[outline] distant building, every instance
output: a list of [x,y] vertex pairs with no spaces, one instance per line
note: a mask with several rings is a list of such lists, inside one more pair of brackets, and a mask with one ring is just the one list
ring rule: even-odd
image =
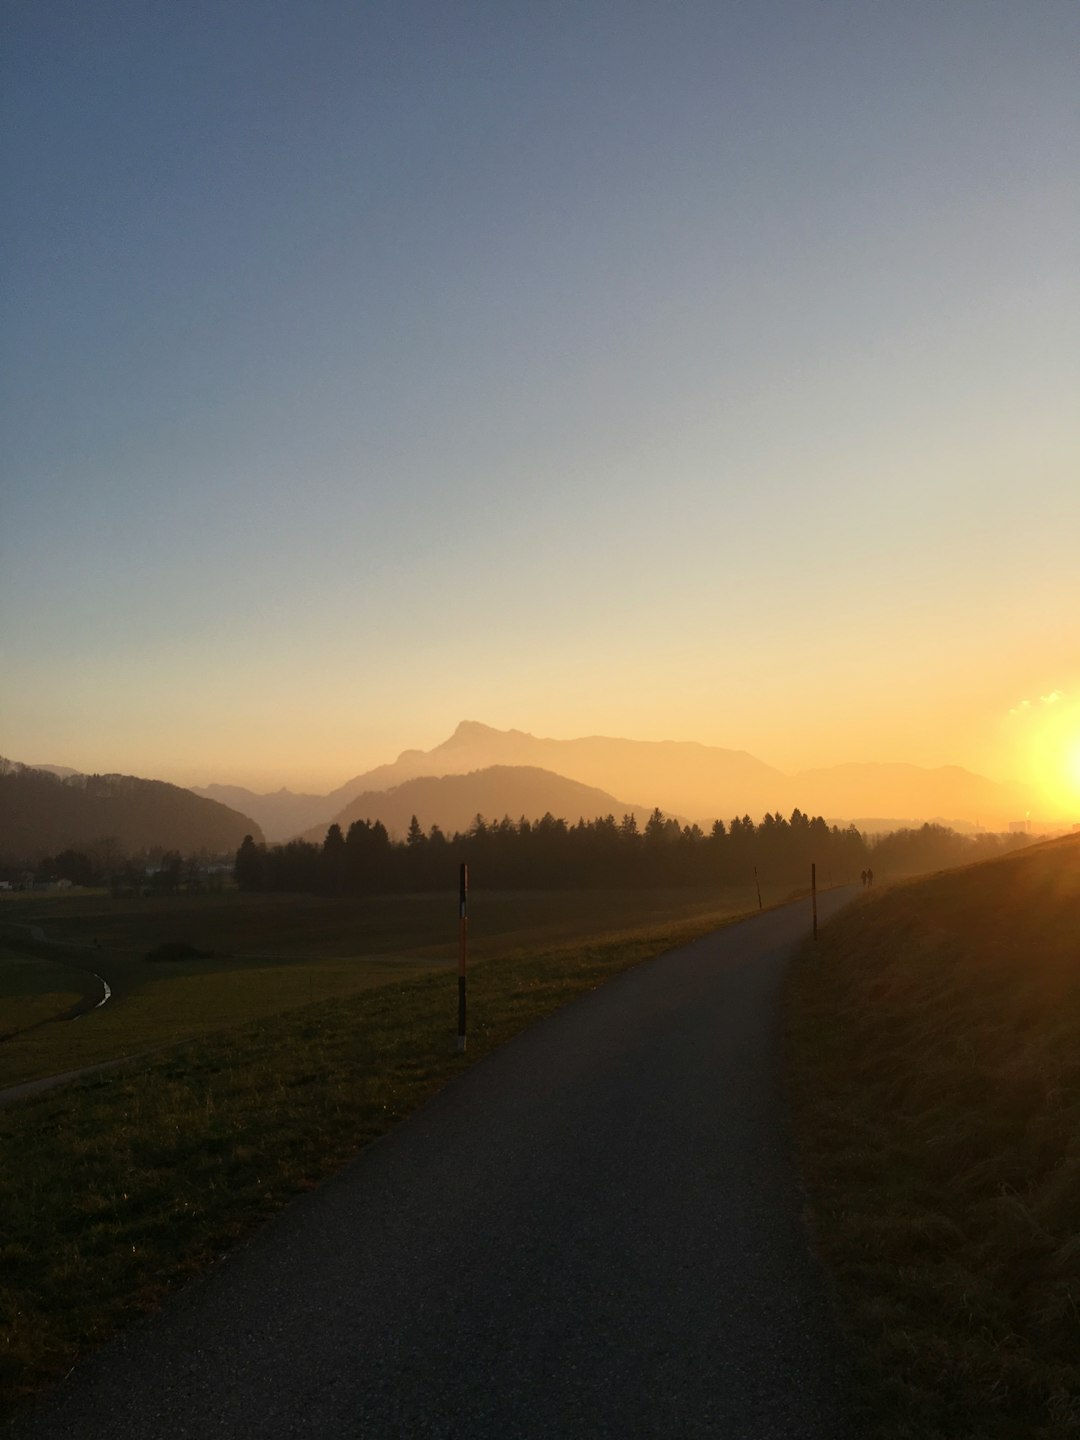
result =
[[1030,819],[1025,819],[1009,822],[1009,832],[1013,834],[1030,834]]

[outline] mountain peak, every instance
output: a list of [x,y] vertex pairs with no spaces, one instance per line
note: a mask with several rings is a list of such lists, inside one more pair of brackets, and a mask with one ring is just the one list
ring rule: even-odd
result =
[[504,732],[496,729],[483,723],[472,720],[462,720],[447,741],[443,742],[443,747],[458,744],[472,744],[497,738],[503,738],[508,734],[515,735],[523,733],[514,731]]

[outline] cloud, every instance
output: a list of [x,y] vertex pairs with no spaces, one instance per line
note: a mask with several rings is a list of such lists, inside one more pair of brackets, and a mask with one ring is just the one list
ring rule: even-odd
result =
[[[1035,707],[1031,701],[1025,698],[1008,710],[1008,717],[1019,717],[1027,714],[1032,711]],[[1051,706],[1060,702],[1065,698],[1062,691],[1055,689],[1047,694],[1039,696],[1038,704],[1042,706]]]

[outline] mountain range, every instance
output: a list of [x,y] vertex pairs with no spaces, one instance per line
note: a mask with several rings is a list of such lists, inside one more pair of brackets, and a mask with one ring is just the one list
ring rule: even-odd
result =
[[1002,829],[1027,807],[1017,792],[957,766],[932,769],[906,764],[848,764],[789,775],[746,752],[688,742],[651,742],[596,736],[561,741],[465,720],[440,744],[427,751],[412,748],[323,795],[279,791],[267,794],[218,783],[190,791],[164,782],[125,776],[85,776],[59,765],[28,767],[0,761],[0,859],[26,860],[111,839],[129,854],[157,847],[225,854],[247,834],[274,842],[299,836],[320,841],[333,821],[346,830],[355,819],[381,820],[395,838],[402,838],[414,813],[426,831],[435,823],[447,833],[468,828],[475,816],[537,819],[547,812],[569,821],[630,813],[642,824],[654,807],[707,828],[714,821],[748,813],[756,822],[767,811],[788,814],[795,808],[874,833],[939,820],[959,830]]
[[[473,799],[466,801],[463,790],[454,790],[453,810],[418,817],[426,827],[456,828],[450,813],[498,818],[505,813],[535,817],[547,810],[570,819],[597,814],[650,811],[655,806],[707,826],[714,819],[749,813],[756,821],[766,812],[802,810],[845,824],[867,816],[899,817],[891,825],[941,819],[960,828],[1002,829],[1026,807],[1015,790],[954,765],[932,769],[906,764],[849,764],[788,775],[746,752],[690,742],[641,741],[595,736],[559,741],[516,730],[501,731],[474,721],[462,721],[448,739],[428,751],[407,749],[395,761],[359,774],[326,795],[297,794],[285,789],[265,795],[236,786],[210,785],[194,792],[254,818],[270,840],[320,833],[334,820],[345,828],[352,818],[382,819],[389,829],[399,830],[398,807],[412,802],[390,793],[418,779],[473,776]],[[510,799],[509,771],[520,767],[549,772],[548,791],[532,781],[533,812]],[[603,792],[593,812],[551,787],[556,777]],[[503,799],[475,774],[498,768]],[[449,804],[451,790],[438,792]],[[353,810],[358,801],[365,814]]]

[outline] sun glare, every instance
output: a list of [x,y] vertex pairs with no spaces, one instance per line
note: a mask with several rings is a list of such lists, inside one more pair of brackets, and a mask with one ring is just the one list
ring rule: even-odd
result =
[[1071,798],[1080,796],[1080,735],[1073,738],[1068,747],[1066,754],[1065,774],[1071,794]]
[[1080,820],[1080,702],[1070,699],[1060,691],[1053,692],[1012,713],[1019,719],[1021,745],[1028,779],[1032,786],[1032,812],[1042,811],[1046,818]]
[[1039,769],[1044,795],[1060,816],[1073,812],[1080,806],[1080,730],[1075,716],[1062,714],[1044,727],[1039,744]]

